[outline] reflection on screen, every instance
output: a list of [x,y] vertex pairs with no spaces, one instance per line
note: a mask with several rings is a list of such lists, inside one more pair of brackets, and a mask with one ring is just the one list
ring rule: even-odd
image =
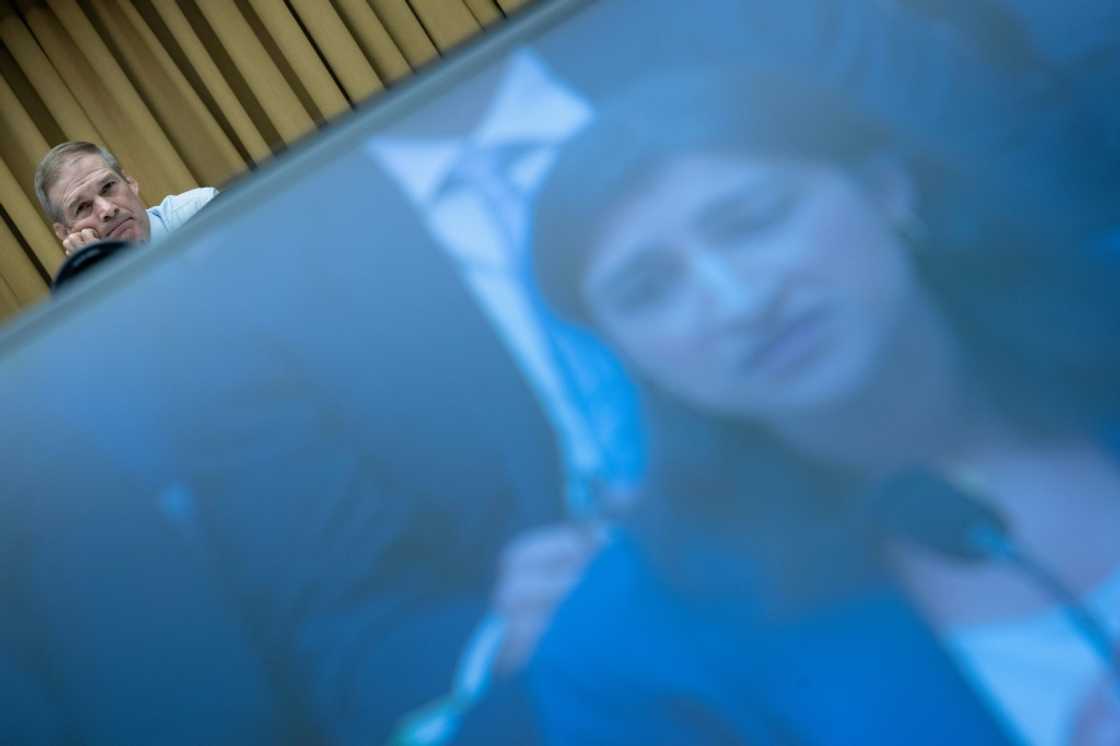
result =
[[17,742],[517,744],[1112,744],[1120,718],[1120,471],[1116,459],[1115,175],[1100,166],[1112,156],[1114,40],[1089,32],[1059,49],[1042,11],[984,2],[978,11],[907,2],[744,4],[601,0],[564,14],[527,14],[520,42],[494,42],[437,95],[438,75],[351,125],[297,170],[279,166],[231,194],[197,230],[76,294],[8,340],[3,355],[5,609],[0,681],[15,703],[3,726]]

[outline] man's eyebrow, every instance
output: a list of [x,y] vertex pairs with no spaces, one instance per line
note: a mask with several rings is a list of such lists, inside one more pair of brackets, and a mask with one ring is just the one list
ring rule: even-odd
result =
[[84,195],[77,195],[66,202],[64,208],[64,213],[68,214],[74,211],[79,204],[85,199]]
[[[116,172],[110,171],[100,177],[93,183],[98,191],[109,181],[117,177]],[[77,205],[85,200],[84,192],[78,194],[65,203],[64,212],[69,212]]]

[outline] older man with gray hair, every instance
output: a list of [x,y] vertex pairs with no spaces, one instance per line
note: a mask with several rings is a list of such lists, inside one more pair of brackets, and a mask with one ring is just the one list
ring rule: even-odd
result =
[[144,242],[159,239],[182,225],[218,194],[216,188],[204,187],[165,197],[158,206],[147,208],[140,197],[138,182],[124,172],[115,156],[100,146],[85,141],[71,141],[55,146],[43,158],[36,170],[35,187],[37,197],[67,255],[90,243],[106,239]]

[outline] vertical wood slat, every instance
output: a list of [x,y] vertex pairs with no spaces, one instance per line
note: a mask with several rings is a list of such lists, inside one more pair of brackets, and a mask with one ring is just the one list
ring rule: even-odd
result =
[[284,0],[249,0],[249,4],[283,54],[302,85],[324,118],[329,119],[347,110],[349,106],[345,96],[293,15]]
[[233,0],[198,0],[198,7],[247,83],[284,142],[291,143],[314,128],[314,122],[260,41],[253,33],[246,19]]
[[388,84],[408,76],[412,70],[402,51],[397,47],[388,31],[366,0],[335,0],[341,14],[354,33],[356,39],[372,62],[377,73]]
[[319,48],[352,102],[357,103],[382,90],[383,86],[375,71],[331,4],[322,0],[290,0],[292,6],[308,31],[318,44]]
[[0,20],[0,42],[6,45],[46,106],[69,139],[93,141],[102,140],[101,136],[80,105],[68,89],[56,70],[21,19],[13,13]]
[[496,0],[505,14],[510,15],[529,3],[531,0]]
[[469,9],[479,24],[485,27],[499,21],[503,18],[502,12],[495,3],[495,0],[465,0]]
[[462,0],[410,0],[424,27],[441,52],[446,51],[478,32],[481,27]]
[[[8,285],[4,277],[0,273],[0,322],[13,315],[24,305]],[[6,245],[15,243],[15,239],[5,224],[0,231],[0,251],[4,251]]]
[[196,182],[204,184],[220,183],[246,167],[244,161],[183,74],[175,64],[130,0],[103,0],[94,6],[121,53],[133,70],[139,90],[152,110],[160,119],[167,135],[189,167]]
[[203,84],[245,149],[254,160],[259,162],[271,155],[271,150],[257,127],[225,78],[175,0],[153,0],[153,6],[201,80]]
[[63,260],[61,245],[40,214],[37,203],[25,195],[7,162],[0,160],[0,193],[3,197],[5,209],[32,250],[38,261],[48,273],[54,274]]
[[67,32],[95,67],[101,89],[126,114],[130,126],[125,148],[136,138],[143,142],[153,162],[162,172],[160,178],[168,183],[165,193],[185,190],[198,185],[195,179],[105,43],[97,33],[76,0],[48,0],[48,4],[53,10]]
[[438,51],[422,25],[405,0],[369,0],[372,7],[411,66],[416,68],[429,62],[438,57]]
[[[6,79],[0,76],[0,128],[7,134],[0,143],[0,153],[2,160],[18,173],[25,174],[32,174],[36,165],[39,154],[45,153],[49,146],[29,114],[21,103]],[[25,195],[34,197],[34,191],[30,178],[19,185]]]
[[34,303],[45,295],[46,286],[36,269],[23,252],[18,240],[5,221],[0,220],[0,276],[17,307]]
[[[82,111],[88,114],[88,118],[99,123],[97,136],[91,141],[111,147],[118,142],[123,143],[123,136],[118,140],[118,134],[128,129],[121,113],[99,94],[97,80],[91,64],[74,46],[72,42],[46,7],[33,5],[25,11],[27,21],[52,66],[56,69],[68,92],[74,97]],[[151,183],[155,178],[147,168],[136,170],[137,176]]]

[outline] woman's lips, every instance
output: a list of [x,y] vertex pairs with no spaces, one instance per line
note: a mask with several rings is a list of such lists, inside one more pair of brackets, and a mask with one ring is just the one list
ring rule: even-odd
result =
[[786,322],[780,322],[776,328],[759,343],[752,347],[744,357],[744,368],[748,371],[782,372],[791,369],[820,347],[827,316],[823,311],[816,310],[799,315]]

